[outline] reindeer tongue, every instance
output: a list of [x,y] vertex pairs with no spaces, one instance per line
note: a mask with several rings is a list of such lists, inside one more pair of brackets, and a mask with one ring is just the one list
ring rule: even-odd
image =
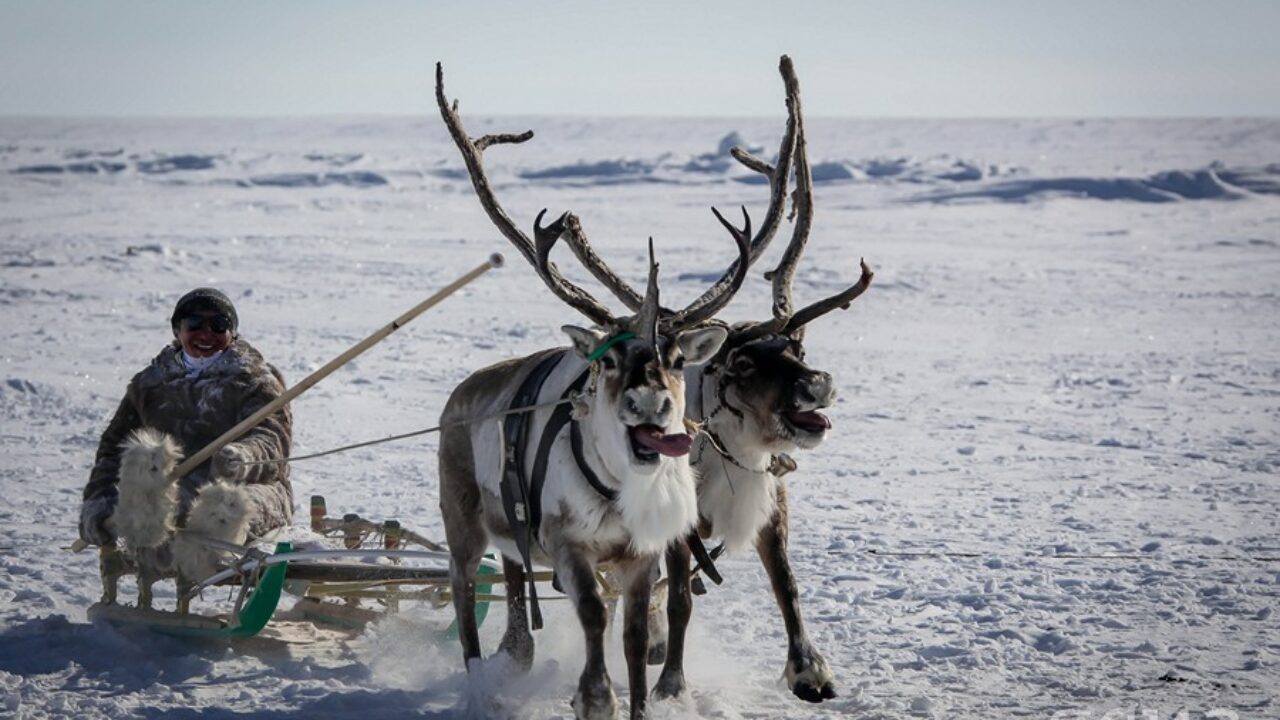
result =
[[829,418],[821,413],[814,411],[792,411],[787,414],[787,419],[793,424],[804,429],[812,431],[830,429],[832,426]]
[[662,429],[655,425],[647,424],[631,428],[631,435],[634,441],[639,445],[664,455],[674,457],[685,455],[689,453],[693,440],[691,436],[685,433],[663,434]]

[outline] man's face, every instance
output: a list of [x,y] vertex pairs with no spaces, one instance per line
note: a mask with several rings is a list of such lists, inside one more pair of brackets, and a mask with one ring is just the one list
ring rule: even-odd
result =
[[226,315],[211,311],[195,311],[183,317],[179,322],[178,339],[185,353],[194,358],[203,358],[212,356],[226,349],[230,344],[233,337],[230,320]]

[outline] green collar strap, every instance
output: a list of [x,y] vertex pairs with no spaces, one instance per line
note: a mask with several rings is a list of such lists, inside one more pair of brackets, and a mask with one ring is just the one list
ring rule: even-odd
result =
[[607,339],[588,355],[586,358],[589,363],[593,363],[600,359],[607,352],[609,348],[616,344],[636,337],[634,333],[630,332],[622,332]]

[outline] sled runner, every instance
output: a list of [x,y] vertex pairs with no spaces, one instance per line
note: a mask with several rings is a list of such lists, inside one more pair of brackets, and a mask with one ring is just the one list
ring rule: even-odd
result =
[[[100,551],[100,570],[104,591],[102,600],[88,610],[88,618],[125,626],[139,626],[168,635],[235,638],[256,635],[270,622],[284,592],[300,598],[295,608],[308,620],[355,629],[400,609],[402,603],[421,602],[432,608],[447,608],[451,600],[446,549],[400,526],[396,520],[376,524],[351,513],[339,519],[325,517],[323,497],[312,498],[312,527],[326,537],[341,537],[342,549],[300,546],[285,542],[277,543],[271,553],[183,531],[183,536],[221,554],[225,568],[180,591],[177,609],[171,611],[117,603],[115,591],[121,577],[138,572],[129,555],[110,545]],[[191,612],[190,601],[207,589],[231,587],[235,598],[231,612],[214,614]],[[483,622],[492,596],[490,584],[476,587],[485,601],[477,604],[477,622]],[[497,576],[499,564],[488,558],[482,565],[481,574]],[[457,632],[451,624],[441,635],[447,638]],[[421,550],[407,549],[410,543],[425,547]],[[407,559],[425,564],[405,565]]]
[[[122,605],[104,600],[91,606],[86,613],[91,621],[101,620],[117,625],[138,625],[163,634],[196,637],[243,637],[255,635],[265,627],[276,610],[285,581],[286,565],[282,563],[268,567],[256,575],[255,582],[241,584],[233,612],[228,615],[209,616],[178,611],[174,612]],[[104,573],[111,564],[110,555],[120,555],[115,548],[104,548],[102,552]],[[289,554],[292,550],[290,543],[278,543],[275,549],[276,556]],[[110,577],[104,574],[104,587],[109,582],[113,583],[118,576]],[[125,573],[124,563],[118,565],[120,575]]]
[[[113,547],[101,549],[100,573],[104,588],[103,599],[88,609],[88,619],[120,626],[140,627],[165,635],[214,638],[250,637],[262,631],[273,618],[284,593],[299,598],[292,610],[310,622],[356,630],[415,603],[453,618],[447,548],[403,527],[395,519],[377,523],[349,513],[340,518],[328,517],[324,496],[311,496],[311,529],[321,536],[341,542],[342,548],[310,547],[287,542],[277,543],[271,553],[190,533],[186,535],[224,555],[226,568],[198,582],[179,603],[177,610],[162,610],[117,603],[114,590],[121,577],[137,572],[127,554]],[[506,596],[492,587],[505,582],[499,561],[489,554],[481,563],[480,574],[485,580],[476,586],[476,625],[484,623],[491,602],[504,602]],[[207,614],[190,611],[189,600],[213,588],[231,588],[235,599],[230,612]],[[614,600],[622,594],[607,565],[598,570],[596,578],[606,599]],[[559,589],[552,571],[535,571],[532,578],[550,589]],[[440,640],[456,640],[456,621],[439,632]],[[663,591],[666,579],[656,581],[655,594]],[[566,599],[559,593],[543,597],[552,601]]]

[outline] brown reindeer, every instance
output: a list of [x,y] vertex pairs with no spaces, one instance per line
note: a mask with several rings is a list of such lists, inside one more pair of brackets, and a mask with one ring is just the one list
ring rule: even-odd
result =
[[[618,705],[604,662],[605,607],[595,577],[596,567],[608,561],[622,584],[625,615],[624,639],[633,719],[643,716],[646,699],[647,613],[656,561],[670,543],[688,534],[698,519],[695,483],[687,455],[693,439],[685,431],[683,366],[712,358],[729,332],[722,326],[702,326],[731,299],[745,277],[750,257],[750,220],[741,232],[722,219],[738,246],[738,260],[708,292],[682,311],[666,311],[659,306],[657,271],[650,242],[650,272],[644,296],[632,292],[624,301],[636,314],[617,318],[585,291],[566,281],[548,257],[558,238],[568,233],[571,245],[590,253],[578,220],[568,213],[544,228],[541,212],[535,222],[533,241],[513,223],[492,194],[480,156],[491,145],[527,141],[533,133],[470,138],[444,95],[442,69],[438,64],[436,95],[441,115],[463,157],[481,205],[499,231],[520,250],[554,294],[591,320],[595,328],[564,326],[572,345],[500,363],[474,373],[453,391],[443,412],[439,462],[441,508],[451,557],[451,586],[465,662],[481,657],[474,610],[477,569],[490,543],[502,550],[509,622],[499,648],[526,670],[534,660],[529,608],[537,628],[536,601],[527,604],[524,584],[533,563],[552,568],[575,608],[586,638],[586,661],[572,705],[578,718],[613,718]],[[572,396],[577,391],[572,419],[565,407],[530,411],[524,428],[515,431],[540,441],[507,446],[505,422],[478,421],[463,425],[448,424]],[[527,493],[517,496],[507,480],[512,472],[533,476]],[[583,260],[596,276],[613,277],[606,267],[592,262]]]
[[[703,537],[719,536],[728,550],[754,545],[767,572],[788,634],[788,652],[784,676],[794,695],[814,703],[835,697],[833,673],[809,639],[803,625],[796,582],[787,555],[789,509],[783,475],[796,467],[786,454],[819,446],[832,424],[820,411],[834,402],[836,392],[830,374],[810,368],[804,361],[804,326],[836,308],[845,308],[868,288],[874,273],[862,262],[860,281],[842,292],[796,311],[791,296],[795,268],[809,236],[813,213],[812,183],[796,79],[788,58],[781,62],[796,132],[794,148],[795,179],[793,234],[777,268],[764,276],[773,282],[772,320],[734,325],[712,361],[686,371],[688,390],[686,413],[703,424],[691,462],[698,476],[699,533]],[[683,655],[685,633],[692,610],[689,545],[675,543],[667,552],[669,641],[655,695],[676,696],[684,690]],[[775,173],[783,169],[781,160],[776,169],[760,163],[759,172]]]

